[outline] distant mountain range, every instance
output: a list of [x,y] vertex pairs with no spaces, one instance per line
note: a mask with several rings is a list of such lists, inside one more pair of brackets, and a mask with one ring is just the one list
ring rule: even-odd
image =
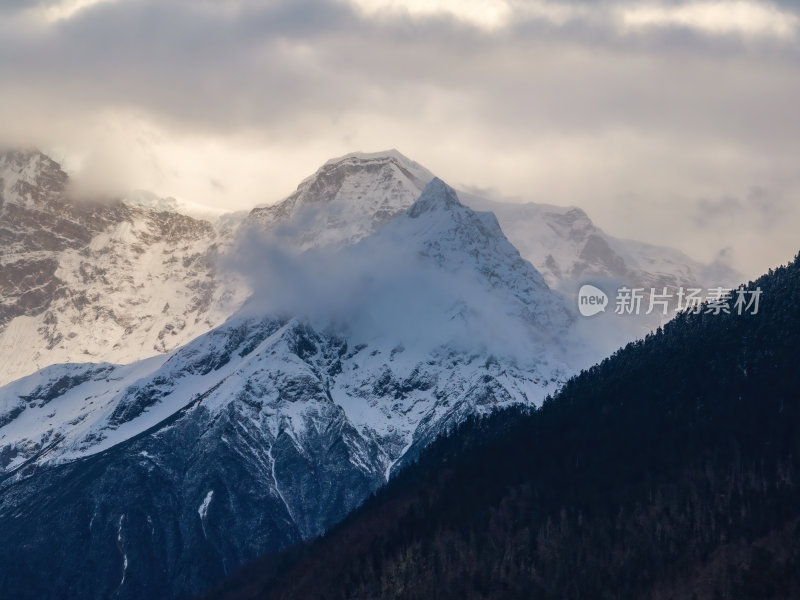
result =
[[[617,240],[596,229],[583,212],[531,204],[515,209],[459,193],[396,151],[350,155],[328,162],[281,204],[255,209],[245,218],[205,220],[182,214],[180,205],[148,195],[92,203],[71,197],[67,177],[56,163],[40,153],[14,151],[0,156],[0,375],[5,386],[0,389],[0,536],[16,543],[0,553],[0,591],[16,598],[191,597],[251,559],[324,533],[444,433],[467,420],[509,406],[537,406],[573,374],[615,347],[606,340],[588,340],[565,289],[577,278],[628,278],[633,283],[671,285],[701,282],[708,272],[677,251]],[[469,207],[497,208],[498,216]],[[649,324],[632,320],[640,332]]]

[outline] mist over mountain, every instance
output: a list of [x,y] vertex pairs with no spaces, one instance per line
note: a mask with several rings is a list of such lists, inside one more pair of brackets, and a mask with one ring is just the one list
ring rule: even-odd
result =
[[[539,273],[528,264],[505,238],[493,214],[475,212],[462,205],[454,191],[435,177],[408,210],[395,215],[390,222],[373,226],[376,231],[334,252],[326,245],[301,251],[292,242],[306,243],[286,234],[299,226],[293,221],[277,224],[275,232],[264,233],[250,223],[231,250],[229,268],[246,274],[249,285],[255,291],[246,311],[298,316],[361,340],[389,338],[404,346],[420,346],[430,350],[448,340],[466,351],[509,356],[521,361],[533,359],[544,348],[552,355],[561,347],[563,361],[567,356],[569,327],[574,319],[564,300],[552,293]],[[520,330],[520,322],[528,324]]]
[[[677,250],[638,242],[613,238],[595,226],[584,211],[577,207],[563,207],[529,202],[524,204],[497,201],[469,192],[459,191],[460,202],[474,209],[494,213],[506,235],[526,260],[530,261],[543,276],[550,287],[571,292],[575,283],[584,279],[599,278],[622,282],[632,287],[655,287],[685,285],[733,285],[740,280],[739,274],[722,264],[702,265]],[[434,177],[428,170],[394,150],[375,153],[355,153],[331,160],[299,185],[296,192],[278,204],[254,209],[247,221],[271,232],[284,242],[293,244],[301,249],[340,246],[355,242],[406,210]]]

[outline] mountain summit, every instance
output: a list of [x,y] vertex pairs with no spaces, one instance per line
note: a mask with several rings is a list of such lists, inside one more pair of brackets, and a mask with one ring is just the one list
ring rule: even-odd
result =
[[433,175],[425,168],[394,150],[375,153],[353,153],[328,161],[315,173],[301,182],[296,191],[279,204],[254,209],[246,222],[269,230],[278,229],[302,249],[317,247],[335,248],[354,243],[405,211],[419,196],[425,185],[433,179]]
[[435,177],[425,188],[420,196],[413,205],[409,208],[408,213],[409,217],[414,218],[418,217],[424,212],[435,210],[447,210],[457,206],[462,206],[455,191],[441,180]]
[[[476,210],[494,212],[508,240],[518,248],[523,258],[531,262],[544,277],[550,287],[568,293],[573,291],[578,281],[596,279],[643,288],[684,285],[696,287],[735,283],[739,276],[730,269],[713,268],[696,262],[678,250],[613,237],[598,228],[584,211],[577,207],[563,207],[531,202],[523,204],[492,200],[459,190],[457,197],[460,202]],[[404,212],[417,202],[424,189],[435,177],[430,171],[395,150],[373,153],[353,153],[330,160],[300,184],[295,192],[278,204],[254,209],[246,221],[248,225],[275,234],[281,242],[305,250],[311,248],[338,248],[355,243]],[[422,203],[413,212],[422,209]]]

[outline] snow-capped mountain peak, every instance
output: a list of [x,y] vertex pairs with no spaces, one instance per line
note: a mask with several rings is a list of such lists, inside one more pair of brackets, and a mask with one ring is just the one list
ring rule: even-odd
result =
[[433,175],[425,168],[394,150],[375,153],[353,153],[328,161],[311,176],[302,181],[295,192],[278,204],[254,209],[245,223],[280,234],[285,240],[302,249],[317,247],[337,248],[354,243],[375,231],[381,226],[407,210],[419,196],[426,184],[433,179]]
[[[250,306],[218,327],[166,354],[123,366],[107,364],[56,365],[0,388],[0,492],[14,488],[14,494],[0,494],[0,532],[9,515],[25,515],[25,527],[47,522],[57,529],[52,535],[67,543],[114,539],[131,566],[125,578],[91,576],[99,597],[154,596],[143,587],[163,576],[162,587],[184,596],[197,595],[209,582],[209,573],[192,569],[202,563],[217,571],[236,567],[254,555],[321,534],[383,483],[397,466],[415,458],[432,440],[471,415],[485,414],[507,404],[538,404],[571,372],[557,355],[558,339],[571,325],[561,299],[551,292],[533,266],[518,255],[490,213],[478,213],[460,203],[454,190],[439,180],[432,181],[413,208],[357,242],[331,252],[302,252],[299,260],[322,261],[309,279],[320,287],[299,290],[313,302],[305,316],[299,295],[285,318]],[[330,319],[313,318],[313,308],[328,312],[342,295],[344,312]],[[86,551],[93,561],[107,560],[107,548],[99,541]],[[31,501],[33,497],[51,498],[45,506]],[[51,507],[71,518],[55,520]]]
[[[356,243],[408,210],[411,217],[421,214],[431,202],[434,206],[441,200],[433,190],[445,190],[443,181],[420,197],[425,187],[436,178],[429,170],[394,150],[372,153],[357,152],[329,160],[312,175],[303,180],[294,193],[278,204],[254,209],[244,223],[278,236],[280,243],[302,250],[313,248],[335,249]],[[532,263],[552,288],[571,295],[576,288],[576,281],[594,278],[623,282],[630,286],[648,288],[665,286],[733,283],[737,278],[732,272],[722,281],[709,281],[712,271],[676,250],[614,238],[596,227],[586,212],[575,206],[564,207],[538,203],[511,203],[492,200],[460,191],[457,197],[465,205],[477,210],[494,213],[504,233],[524,258]],[[445,195],[447,205],[456,197]]]
[[67,176],[57,163],[44,154],[37,150],[8,150],[0,152],[0,205],[6,202],[27,204],[32,207],[49,195],[63,191],[67,181]]
[[449,186],[438,178],[434,178],[424,189],[421,195],[409,209],[407,214],[411,218],[416,218],[425,212],[439,210],[448,210],[457,206],[462,206],[454,189]]
[[363,166],[370,164],[381,164],[389,162],[393,163],[411,175],[411,177],[421,182],[425,183],[431,180],[434,176],[429,170],[415,161],[407,157],[395,149],[375,152],[353,152],[327,160],[323,167],[337,166],[348,164],[356,164]]

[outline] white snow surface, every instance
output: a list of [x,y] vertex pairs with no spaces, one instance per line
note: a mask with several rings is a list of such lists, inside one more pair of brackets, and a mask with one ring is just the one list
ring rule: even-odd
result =
[[198,509],[198,514],[201,520],[201,521],[205,522],[206,516],[211,502],[214,495],[214,490],[209,490]]

